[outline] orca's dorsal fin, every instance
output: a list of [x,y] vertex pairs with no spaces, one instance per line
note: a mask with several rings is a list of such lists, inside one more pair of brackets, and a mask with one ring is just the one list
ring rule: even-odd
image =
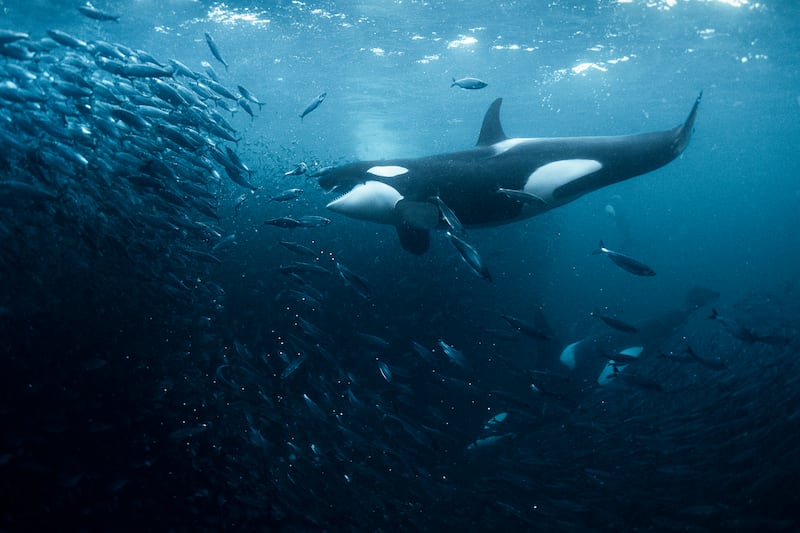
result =
[[499,113],[503,98],[499,98],[494,101],[486,112],[478,139],[477,146],[488,146],[507,139],[502,127],[500,120]]

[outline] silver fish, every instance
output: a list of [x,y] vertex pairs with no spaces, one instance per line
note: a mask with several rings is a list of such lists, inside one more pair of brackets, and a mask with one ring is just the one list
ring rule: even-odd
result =
[[324,100],[327,94],[326,92],[323,92],[306,107],[300,115],[301,121],[302,123],[303,118],[310,113],[316,109]]
[[336,266],[339,273],[345,283],[356,291],[358,295],[365,299],[370,299],[372,290],[371,284],[364,278],[356,274],[340,263],[336,261]]
[[293,176],[300,175],[304,174],[307,170],[307,165],[303,162],[301,162],[296,165],[294,169],[291,170],[284,173],[284,176]]
[[462,352],[447,343],[443,339],[439,339],[438,344],[439,346],[450,361],[459,366],[463,367],[467,366],[465,357]]
[[624,270],[636,275],[643,276],[653,276],[656,274],[654,270],[647,265],[625,255],[611,250],[605,247],[603,242],[601,239],[599,243],[599,248],[593,251],[592,254],[605,254],[611,261]]
[[85,16],[94,20],[103,21],[118,21],[120,17],[119,15],[114,15],[100,10],[94,7],[91,3],[87,2],[86,4],[78,7],[77,8],[78,11]]
[[264,103],[260,101],[253,95],[247,89],[241,85],[238,85],[237,88],[242,97],[252,103],[258,105],[260,111]]
[[475,90],[484,88],[488,86],[487,83],[477,78],[466,77],[458,80],[457,81],[454,77],[451,87],[459,87],[465,89]]
[[476,275],[491,282],[492,280],[488,269],[476,249],[461,238],[448,231],[446,234],[450,241],[457,250],[466,264],[471,268]]
[[205,39],[212,54],[219,62],[223,64],[227,72],[228,66],[227,62],[223,59],[215,42],[212,36],[208,32],[204,32]]
[[437,204],[442,217],[451,229],[456,235],[464,235],[465,231],[462,224],[454,212],[443,202],[438,195],[433,198]]
[[600,319],[610,327],[619,331],[629,333],[636,333],[640,330],[634,326],[616,318],[609,316],[604,315],[600,313],[600,311],[596,309],[596,310],[590,313],[590,316],[595,317]]
[[292,188],[284,191],[275,196],[271,197],[269,201],[282,202],[286,201],[290,201],[299,198],[303,194],[304,190],[297,188]]
[[263,223],[266,225],[271,225],[276,226],[282,228],[295,228],[301,226],[300,222],[292,218],[287,216],[268,220]]
[[540,197],[534,194],[519,190],[499,188],[496,192],[524,204],[536,204],[547,205],[546,201]]

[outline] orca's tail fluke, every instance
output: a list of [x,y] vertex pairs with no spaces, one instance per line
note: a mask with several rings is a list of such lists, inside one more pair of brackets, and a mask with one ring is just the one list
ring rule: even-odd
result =
[[691,136],[699,105],[703,95],[703,91],[701,90],[685,122],[680,126],[676,128],[677,134],[674,144],[674,149],[676,154],[680,154],[685,149],[689,142]]

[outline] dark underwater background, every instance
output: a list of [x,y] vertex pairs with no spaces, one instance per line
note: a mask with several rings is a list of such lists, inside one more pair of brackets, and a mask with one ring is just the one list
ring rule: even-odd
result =
[[[645,0],[578,2],[464,2],[426,1],[318,2],[97,1],[93,6],[120,19],[100,21],[78,12],[79,1],[0,0],[0,71],[0,531],[492,531],[796,531],[800,526],[797,485],[800,472],[800,236],[800,119],[800,3],[774,0]],[[613,135],[665,130],[683,122],[700,90],[704,92],[691,142],[682,157],[654,172],[598,191],[532,220],[466,233],[491,273],[492,282],[476,277],[441,232],[434,234],[430,252],[418,257],[402,250],[393,228],[343,218],[324,209],[330,199],[308,175],[317,168],[363,159],[414,157],[472,147],[489,103],[502,96],[502,126],[511,137]],[[596,380],[611,355],[631,345],[645,348],[612,385],[600,387]],[[600,242],[650,265],[657,276],[636,277],[593,251]],[[268,219],[309,216],[329,217],[327,225],[289,229],[264,224]],[[558,361],[563,348],[584,338],[589,349],[574,371]],[[624,334],[589,314],[595,310],[638,326],[638,334]],[[210,77],[205,60],[234,99],[197,88]],[[450,88],[453,79],[470,76],[489,83],[481,90]],[[536,325],[534,335],[513,329],[503,314]],[[154,77],[175,59],[193,72]],[[294,201],[269,200],[290,187],[305,191]],[[323,91],[325,102],[300,121],[301,111]],[[212,55],[203,33],[211,34],[228,69]],[[366,287],[340,277],[337,262],[359,277]],[[153,76],[132,75],[126,64],[153,67]],[[280,240],[303,244],[312,254],[289,250]],[[445,344],[463,353],[463,362],[446,355]],[[241,98],[240,84],[264,106]],[[285,176],[302,161],[310,172]]]

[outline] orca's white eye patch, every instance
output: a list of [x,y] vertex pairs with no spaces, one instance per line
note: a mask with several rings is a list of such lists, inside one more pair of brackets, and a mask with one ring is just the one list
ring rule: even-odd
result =
[[385,166],[374,166],[367,170],[367,173],[375,176],[380,177],[388,178],[398,176],[404,174],[408,172],[407,168],[400,166],[389,165]]

